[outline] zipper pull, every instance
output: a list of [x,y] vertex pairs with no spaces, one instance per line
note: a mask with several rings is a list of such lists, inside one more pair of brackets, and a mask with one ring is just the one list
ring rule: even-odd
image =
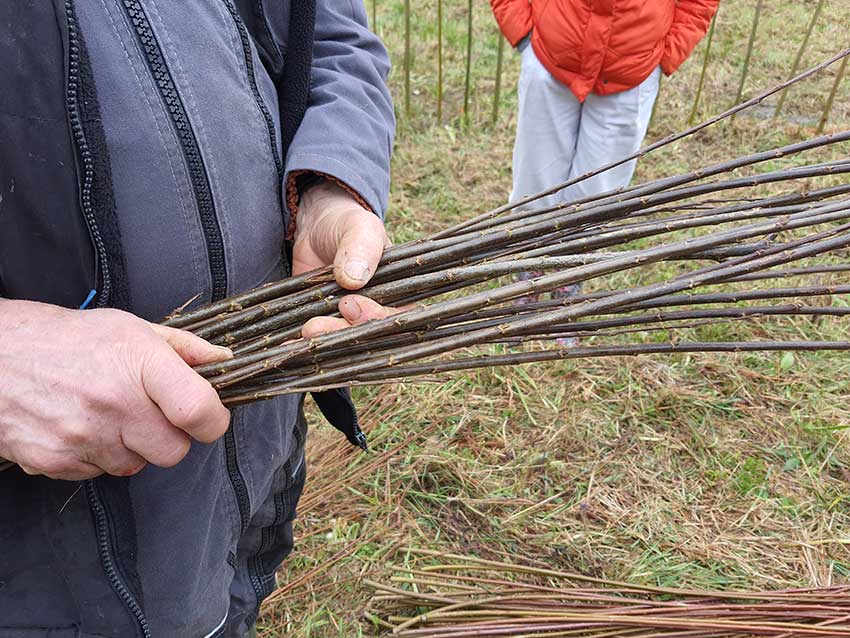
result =
[[97,289],[92,289],[88,294],[86,298],[79,308],[80,310],[84,310],[88,308],[88,307],[94,299],[97,293]]

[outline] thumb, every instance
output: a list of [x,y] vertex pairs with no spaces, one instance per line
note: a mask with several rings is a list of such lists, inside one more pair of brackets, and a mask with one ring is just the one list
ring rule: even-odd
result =
[[163,326],[156,324],[149,324],[152,330],[165,341],[189,366],[194,366],[226,360],[234,356],[230,349],[214,345],[199,337],[187,331]]
[[386,232],[381,221],[372,213],[361,209],[350,216],[338,244],[334,260],[334,275],[338,284],[345,289],[356,290],[365,286],[374,274],[387,242]]

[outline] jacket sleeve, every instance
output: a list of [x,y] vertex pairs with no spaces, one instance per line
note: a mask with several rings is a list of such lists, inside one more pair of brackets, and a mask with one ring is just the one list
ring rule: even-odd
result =
[[672,74],[690,55],[707,31],[712,18],[717,11],[720,0],[678,0],[672,24],[665,41],[665,48],[661,63],[662,69],[666,75]]
[[345,186],[378,215],[382,217],[388,205],[391,155],[395,126],[394,111],[386,80],[390,68],[388,55],[378,38],[369,31],[364,4],[358,0],[317,0],[315,37],[310,92],[306,112],[289,148],[285,162],[284,188],[291,191],[295,176],[306,171],[322,173]]
[[510,44],[515,47],[532,29],[532,8],[529,0],[490,0],[494,15],[501,31]]

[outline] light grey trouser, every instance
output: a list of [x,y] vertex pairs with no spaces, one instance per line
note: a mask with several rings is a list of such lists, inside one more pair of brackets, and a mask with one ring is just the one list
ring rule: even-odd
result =
[[[518,89],[519,110],[513,158],[513,189],[509,201],[514,202],[627,156],[638,150],[646,133],[659,86],[660,72],[659,67],[641,84],[627,91],[603,96],[590,94],[582,104],[566,86],[553,77],[537,58],[529,43],[521,52],[521,70]],[[634,160],[528,205],[537,208],[628,186],[635,168]]]

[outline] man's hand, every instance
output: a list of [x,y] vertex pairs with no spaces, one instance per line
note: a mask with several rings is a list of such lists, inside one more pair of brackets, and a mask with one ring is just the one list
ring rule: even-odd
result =
[[[326,181],[308,190],[304,195],[300,204],[293,253],[293,275],[332,265],[337,283],[346,290],[357,290],[365,286],[374,274],[384,250],[390,244],[382,223],[374,214],[364,208],[347,192],[335,184]],[[302,329],[302,335],[307,338],[367,321],[385,317],[398,311],[380,305],[362,295],[350,295],[342,298],[338,307],[343,318],[320,317],[309,320]]]
[[139,471],[149,462],[166,468],[175,465],[188,453],[191,438],[208,443],[225,434],[230,416],[212,386],[189,367],[230,358],[230,350],[214,346],[187,332],[151,324],[128,313],[111,310],[72,311],[40,303],[0,300],[0,456],[18,463],[28,474],[43,474],[56,479],[82,480],[106,473],[125,477]]

